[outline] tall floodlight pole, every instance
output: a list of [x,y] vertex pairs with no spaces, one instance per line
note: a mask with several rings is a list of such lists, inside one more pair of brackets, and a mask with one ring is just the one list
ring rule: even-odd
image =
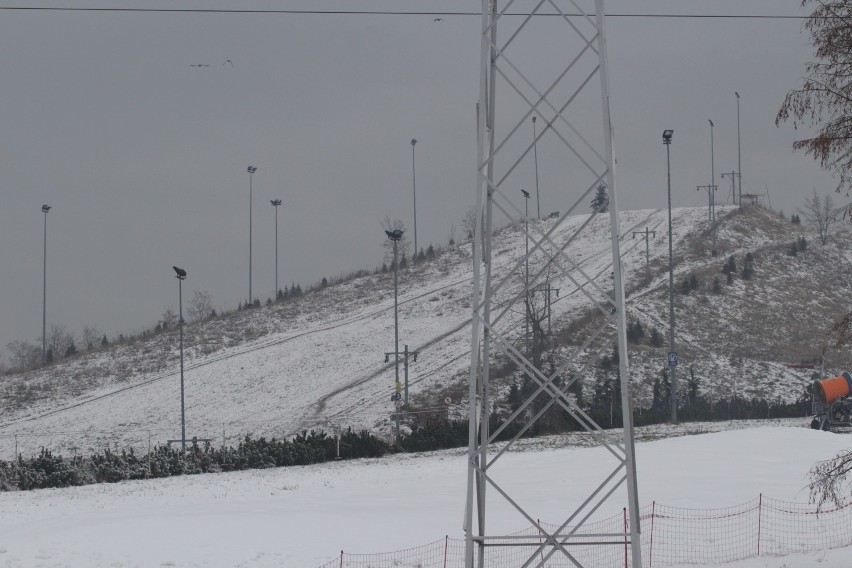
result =
[[716,245],[716,229],[715,206],[715,192],[716,188],[715,181],[714,156],[714,125],[713,121],[708,119],[710,125],[711,143],[711,182],[709,190],[710,194],[711,212],[712,244],[712,256],[716,256],[717,252]]
[[279,288],[278,279],[278,208],[282,203],[281,198],[269,201],[275,210],[275,288],[274,297],[276,302],[278,299]]
[[739,93],[735,91],[737,102],[737,138],[738,160],[738,168],[737,172],[739,191],[738,207],[741,207],[742,189],[741,155],[740,136],[740,97]]
[[527,356],[530,354],[530,323],[531,317],[530,303],[531,299],[529,287],[529,245],[528,206],[530,193],[521,188],[521,192],[524,198],[525,212],[524,224],[525,230],[525,269],[524,284],[525,320],[525,328],[524,345]]
[[[401,391],[401,386],[399,374],[398,313],[398,244],[402,237],[403,231],[399,229],[390,231],[386,230],[385,232],[388,237],[393,243],[394,288],[394,339],[395,369],[395,402],[399,403],[399,394]],[[399,441],[399,436],[400,420],[399,413],[397,410],[396,415],[396,440]]]
[[670,147],[673,134],[673,130],[668,129],[663,131],[663,142],[666,147],[667,163],[668,214],[669,268],[669,310],[670,344],[668,363],[671,373],[671,423],[677,424],[677,383],[676,368],[677,360],[675,340],[675,322],[674,307],[673,250],[672,227],[671,194],[670,151]]
[[187,274],[185,270],[175,266],[173,266],[176,276],[179,281],[179,339],[180,361],[180,386],[181,408],[181,446],[184,453],[186,449],[185,422],[184,383],[184,368],[183,345],[183,328],[182,305],[182,282],[186,277]]
[[46,230],[47,214],[51,207],[45,203],[41,209],[44,214],[44,237],[43,241],[44,245],[43,262],[43,325],[42,338],[43,342],[42,351],[42,364],[46,363],[46,243],[47,235]]
[[416,138],[411,140],[412,154],[412,174],[413,196],[414,218],[414,245],[413,260],[417,259],[418,250],[417,239],[417,226],[416,203],[416,187],[415,164],[415,146],[417,142]]
[[537,117],[533,115],[532,119],[533,129],[533,141],[534,159],[535,171],[536,193],[536,197],[537,217],[540,221],[541,217],[540,205],[539,184],[538,166],[537,153],[537,146],[536,125],[536,121]]
[[253,166],[248,166],[247,169],[249,175],[250,185],[249,214],[250,227],[249,236],[249,296],[248,301],[250,306],[253,305],[252,284],[252,233],[253,235],[252,226],[252,181],[253,175],[257,170],[257,168]]

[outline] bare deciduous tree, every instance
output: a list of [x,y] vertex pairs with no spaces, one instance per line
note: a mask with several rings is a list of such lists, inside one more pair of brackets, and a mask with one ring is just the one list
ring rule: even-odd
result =
[[804,25],[810,34],[816,60],[807,64],[805,76],[801,88],[789,91],[776,116],[776,125],[791,120],[795,128],[801,125],[818,127],[816,136],[795,141],[794,149],[803,150],[817,160],[823,168],[834,173],[838,179],[837,191],[850,188],[852,165],[852,83],[848,80],[852,72],[852,3],[847,0],[802,0],[802,6],[814,5],[814,9]]
[[805,217],[809,224],[817,230],[821,243],[825,245],[828,238],[831,226],[837,222],[839,215],[839,211],[836,207],[833,199],[831,195],[826,195],[821,199],[814,188],[812,196],[805,200],[804,209],[800,211]]
[[852,450],[843,450],[834,457],[830,459],[818,462],[810,469],[810,477],[809,488],[811,500],[821,506],[829,502],[837,504],[844,502],[849,493],[850,487],[849,477],[852,472]]
[[178,314],[174,310],[172,306],[165,306],[161,318],[161,324],[163,329],[171,329],[175,327],[178,323]]
[[188,304],[187,311],[191,321],[202,321],[210,318],[214,308],[211,295],[205,290],[194,290],[193,295]]
[[100,343],[100,332],[93,326],[84,326],[82,335],[83,341],[83,345],[86,349],[91,350],[98,346]]
[[[398,253],[400,260],[404,257],[411,259],[409,252],[411,244],[409,239],[405,232],[405,228],[404,224],[401,220],[397,219],[392,220],[389,216],[385,216],[381,223],[382,230],[389,231],[399,230],[403,231],[403,235],[398,244]],[[393,243],[389,238],[385,237],[383,244],[384,251],[384,261],[392,267],[393,257]]]
[[17,370],[26,370],[34,368],[40,364],[42,355],[40,346],[24,341],[16,340],[6,344],[11,356],[10,363],[12,367]]
[[47,349],[53,353],[54,361],[63,358],[70,345],[74,342],[73,334],[66,329],[64,325],[60,324],[52,324],[48,331],[47,338]]

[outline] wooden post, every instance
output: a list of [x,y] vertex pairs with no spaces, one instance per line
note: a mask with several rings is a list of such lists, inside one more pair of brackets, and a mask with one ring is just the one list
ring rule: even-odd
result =
[[448,540],[448,535],[445,535],[445,542],[444,561],[443,568],[447,568],[447,560]]

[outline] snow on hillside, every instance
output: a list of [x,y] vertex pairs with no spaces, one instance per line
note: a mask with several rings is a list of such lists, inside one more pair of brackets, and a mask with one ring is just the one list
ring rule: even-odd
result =
[[[185,380],[187,436],[233,444],[246,434],[284,437],[305,429],[367,428],[387,433],[392,411],[393,363],[385,363],[385,353],[393,350],[393,273],[378,273],[317,290],[298,300],[187,326]],[[797,346],[788,359],[815,350],[839,305],[846,307],[840,292],[848,261],[829,281],[819,280],[826,290],[816,306],[790,306],[816,281],[819,263],[833,262],[843,251],[839,245],[822,250],[813,243],[808,253],[789,258],[780,248],[799,233],[789,222],[757,208],[719,208],[719,257],[709,256],[706,208],[685,208],[672,210],[677,269],[676,284],[694,271],[702,275],[703,293],[677,297],[681,359],[702,377],[705,390],[718,398],[735,392],[787,399],[798,396],[809,372],[785,369],[785,348],[765,339],[786,334],[785,342]],[[79,357],[51,368],[6,378],[4,385],[4,408],[0,422],[0,457],[32,452],[43,446],[66,453],[95,451],[108,445],[144,447],[181,436],[177,334],[167,333]],[[420,352],[410,368],[410,396],[421,406],[441,405],[447,390],[459,387],[470,361],[470,297],[471,247],[469,242],[442,253],[434,260],[400,272],[399,290],[400,344]],[[667,329],[667,210],[621,212],[622,252],[630,316],[663,330]],[[572,260],[604,289],[611,285],[609,216],[600,215],[567,248]],[[753,251],[757,257],[757,272],[768,277],[747,282],[738,280],[718,296],[709,293],[711,279],[728,255]],[[519,269],[519,255],[524,249],[523,228],[515,224],[494,236],[493,271],[496,279]],[[564,275],[555,275],[552,284],[563,290],[552,306],[556,330],[588,311],[589,301]],[[648,402],[650,384],[666,351],[634,346],[630,348],[638,403]],[[568,218],[555,232],[553,239],[565,239],[590,218],[586,214]],[[650,270],[646,269],[645,239],[632,234],[648,228],[657,232],[649,244]],[[517,293],[522,281],[516,277],[501,291],[498,301]],[[523,314],[509,313],[509,326],[520,339]],[[551,229],[554,219],[532,222],[533,230],[542,234]],[[772,297],[776,289],[801,291],[799,297]],[[451,413],[464,413],[464,399],[455,401]],[[772,334],[760,335],[755,328],[763,322]],[[805,314],[818,315],[816,321],[803,321]]]
[[[235,566],[313,568],[335,558],[341,550],[354,553],[373,553],[398,550],[450,537],[463,538],[461,527],[465,501],[466,459],[462,450],[422,454],[404,454],[378,459],[327,463],[320,465],[206,475],[0,494],[0,565],[9,567],[60,566],[112,567],[155,566],[222,568]],[[672,438],[636,444],[640,503],[693,508],[718,508],[750,500],[761,494],[784,501],[807,502],[807,472],[815,461],[828,458],[850,445],[850,436],[790,427],[762,427]],[[593,478],[608,470],[606,450],[568,446],[566,437],[550,437],[546,448],[529,441],[526,449],[507,454],[500,473],[520,492],[516,496],[548,522],[561,522],[568,516],[564,504],[586,497],[576,480]],[[762,557],[725,565],[734,568],[847,568],[852,549],[848,548],[775,558]],[[501,500],[493,501],[488,525],[494,532],[526,528],[524,520]],[[550,489],[521,483],[532,467],[545,476]],[[597,515],[600,519],[620,512],[624,496],[616,496]]]

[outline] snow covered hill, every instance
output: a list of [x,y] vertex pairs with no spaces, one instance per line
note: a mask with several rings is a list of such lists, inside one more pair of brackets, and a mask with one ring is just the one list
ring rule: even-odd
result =
[[[246,434],[282,437],[306,429],[368,428],[381,433],[389,431],[394,370],[384,354],[393,350],[393,274],[379,272],[309,292],[299,300],[248,310],[185,327],[187,436],[233,444]],[[786,368],[786,363],[819,355],[831,327],[848,306],[850,235],[842,232],[823,247],[800,227],[761,208],[719,208],[718,257],[710,254],[706,208],[674,209],[676,286],[694,274],[701,284],[699,291],[675,296],[682,363],[700,379],[702,391],[719,400],[735,394],[787,401],[799,396],[812,371]],[[177,334],[172,331],[75,357],[52,367],[4,377],[0,418],[0,458],[34,451],[43,446],[68,454],[131,445],[142,447],[181,437]],[[441,252],[435,258],[399,272],[400,344],[420,353],[410,368],[410,393],[416,407],[444,411],[444,398],[453,398],[449,413],[464,413],[463,385],[470,358],[470,295],[471,247],[469,242]],[[665,333],[668,325],[668,273],[667,211],[622,211],[620,215],[630,318]],[[611,274],[608,218],[600,215],[569,251],[577,264],[606,288]],[[666,348],[652,348],[646,342],[629,347],[638,406],[649,404],[651,384],[663,365]],[[571,343],[571,322],[588,314],[588,300],[566,279],[552,281],[562,292],[553,304],[553,327],[562,342]],[[524,245],[522,228],[514,224],[494,236],[494,273],[501,276],[516,267]],[[754,257],[755,277],[747,281],[737,276],[729,286],[720,268],[733,254],[741,267],[747,253]],[[826,370],[841,370],[851,363],[847,354],[828,351]],[[588,219],[588,215],[570,217],[557,231],[568,235]],[[795,256],[788,254],[792,242],[805,234],[809,247]],[[645,238],[632,235],[647,228],[654,231],[646,267]],[[511,315],[520,338],[523,313]],[[549,219],[536,222],[544,232],[556,221]],[[713,292],[713,277],[721,278],[719,292]],[[584,388],[593,389],[594,373]]]

